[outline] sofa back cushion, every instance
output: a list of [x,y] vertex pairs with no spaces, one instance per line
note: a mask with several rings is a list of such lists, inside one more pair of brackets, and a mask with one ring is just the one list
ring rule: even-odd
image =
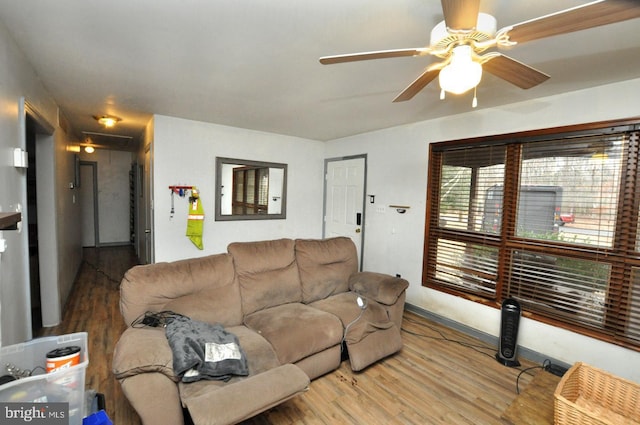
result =
[[294,248],[294,241],[290,239],[275,240],[252,242],[239,242],[231,243],[228,247],[228,251],[233,257],[241,294],[243,313],[247,315],[263,309],[289,303],[301,301],[301,290]]
[[349,277],[358,271],[356,246],[349,237],[336,237],[322,240],[299,239],[295,241],[296,258],[298,265],[302,287],[303,303],[309,303],[326,298],[331,295],[348,291]]
[[234,278],[233,258],[228,254],[218,254],[199,258],[137,266],[126,272],[120,287],[120,307],[125,321],[128,325],[148,311],[156,312],[168,310],[185,315],[193,319],[214,324],[219,323],[225,326],[234,326],[243,323],[239,288]]

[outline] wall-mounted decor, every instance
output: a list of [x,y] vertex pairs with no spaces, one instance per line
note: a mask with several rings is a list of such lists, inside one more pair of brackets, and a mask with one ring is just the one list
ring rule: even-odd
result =
[[215,221],[243,220],[280,219],[286,218],[287,164],[217,157],[216,162],[216,196]]

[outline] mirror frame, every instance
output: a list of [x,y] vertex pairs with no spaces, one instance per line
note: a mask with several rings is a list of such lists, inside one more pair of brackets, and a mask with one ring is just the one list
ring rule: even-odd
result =
[[[221,157],[216,157],[216,168],[215,195],[216,199],[215,206],[215,221],[259,220],[286,219],[287,195],[287,164],[231,158]],[[221,199],[223,195],[221,182],[222,180],[222,169],[225,164],[241,165],[265,168],[277,168],[283,170],[282,194],[281,199],[281,212],[277,214],[222,214],[221,209],[222,204]]]

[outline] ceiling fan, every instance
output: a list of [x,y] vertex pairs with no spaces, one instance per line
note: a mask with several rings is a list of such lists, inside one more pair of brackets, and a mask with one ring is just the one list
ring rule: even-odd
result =
[[[479,83],[484,70],[523,89],[531,88],[547,80],[549,75],[498,52],[482,53],[491,48],[507,48],[529,41],[623,21],[640,17],[640,0],[599,0],[496,30],[496,21],[493,16],[479,12],[480,0],[441,0],[444,20],[433,28],[429,46],[424,47],[376,51],[320,57],[320,64],[331,64],[385,58],[432,55],[444,59],[427,67],[422,74],[400,93],[393,101],[398,102],[410,100],[438,76],[441,89],[441,100],[446,93],[461,94],[475,88]],[[473,106],[478,105],[474,94]]]

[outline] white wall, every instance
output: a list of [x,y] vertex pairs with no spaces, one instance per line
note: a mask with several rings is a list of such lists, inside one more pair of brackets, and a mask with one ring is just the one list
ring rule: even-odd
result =
[[[499,334],[499,310],[426,288],[421,285],[429,143],[591,122],[636,117],[640,117],[640,102],[628,93],[640,93],[640,79],[487,110],[475,110],[465,114],[407,125],[328,142],[325,157],[332,157],[368,153],[368,170],[367,193],[376,195],[374,204],[367,204],[365,234],[364,269],[394,274],[399,273],[410,281],[407,297],[407,302],[434,313],[495,336]],[[640,353],[549,326],[523,317],[519,335],[520,345],[570,364],[576,361],[583,361],[636,381],[640,381]],[[388,204],[406,204],[412,208],[402,215],[389,208]],[[385,207],[385,213],[377,212],[379,207]]]
[[[285,237],[298,238],[316,238],[322,235],[323,163],[324,143],[293,137],[156,115],[154,119],[153,137],[154,175],[154,245],[156,262],[180,259],[224,252],[229,242],[273,239]],[[214,221],[215,194],[215,160],[216,156],[288,164],[287,216],[285,220]],[[203,241],[204,250],[200,250],[185,236],[187,220],[187,198],[174,197],[175,215],[170,219],[171,197],[170,185],[194,185],[199,189],[205,212]]]
[[[38,204],[39,213],[48,216],[48,221],[54,223],[56,237],[54,258],[50,258],[50,268],[56,279],[49,285],[49,294],[57,294],[59,306],[57,314],[52,314],[43,318],[43,326],[53,326],[59,324],[64,306],[70,293],[82,261],[82,239],[80,222],[81,212],[81,205],[77,198],[79,190],[69,190],[69,183],[75,180],[75,167],[74,154],[66,149],[70,139],[59,126],[55,131],[54,139],[53,182],[49,185],[53,187],[55,205],[43,208]],[[53,302],[53,298],[47,299],[47,295],[43,293],[44,303]],[[40,247],[41,262],[43,256],[43,252],[47,252],[47,248]],[[47,236],[40,231],[39,238],[40,242]]]
[[[0,207],[1,211],[13,211],[20,205],[23,209],[23,218],[26,222],[26,171],[13,167],[12,154],[14,148],[26,149],[24,120],[20,108],[22,97],[55,131],[52,137],[46,137],[41,142],[54,144],[45,148],[50,174],[56,181],[50,182],[53,193],[47,199],[49,211],[48,222],[53,223],[52,232],[43,241],[47,247],[53,245],[58,252],[56,260],[44,266],[53,266],[53,287],[49,288],[43,301],[53,306],[51,322],[59,321],[59,306],[63,304],[81,260],[79,239],[68,224],[78,220],[72,201],[67,179],[73,172],[73,168],[69,168],[68,154],[65,150],[67,137],[58,125],[58,107],[40,82],[38,77],[6,31],[5,27],[0,23]],[[0,255],[0,345],[7,345],[31,339],[30,299],[27,232],[26,227],[21,231],[0,231],[0,238],[7,241],[7,250]]]
[[129,174],[135,155],[129,152],[97,149],[93,154],[81,153],[81,160],[97,162],[98,211],[100,245],[111,244],[130,244],[130,191]]

